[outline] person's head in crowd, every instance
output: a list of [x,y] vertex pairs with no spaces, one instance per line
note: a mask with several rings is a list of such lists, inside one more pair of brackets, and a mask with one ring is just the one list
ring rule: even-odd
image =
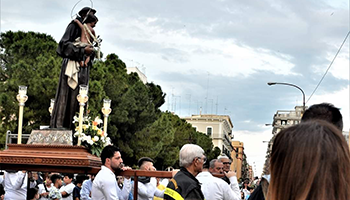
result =
[[76,186],[81,187],[81,186],[83,182],[83,181],[88,179],[88,176],[84,175],[77,175],[76,178],[75,182]]
[[67,185],[71,183],[72,183],[74,176],[73,174],[69,173],[65,174],[63,176],[63,181],[65,184],[66,185]]
[[322,103],[320,104],[315,104],[308,108],[305,112],[302,117],[301,122],[305,122],[318,119],[319,120],[324,120],[335,125],[338,129],[342,131],[343,129],[343,120],[339,108],[333,107],[335,106],[329,103]]
[[223,155],[222,155],[218,157],[218,160],[223,163],[223,171],[228,172],[230,171],[231,161],[227,156]]
[[118,186],[121,188],[123,187],[124,177],[122,176],[118,176],[116,177]]
[[209,169],[210,173],[214,173],[223,174],[223,163],[221,162],[217,159],[214,159],[210,161],[209,165]]
[[142,170],[155,171],[155,169],[153,163],[154,165],[154,161],[151,158],[147,157],[143,157],[139,159],[138,162],[139,169]]
[[53,184],[56,188],[60,188],[62,185],[62,177],[58,174],[52,174],[50,178]]
[[121,153],[120,153],[119,149],[111,145],[107,146],[102,150],[101,156],[101,160],[103,165],[108,168],[114,172],[117,170],[121,169],[123,166],[123,161],[121,157]]
[[51,186],[51,184],[52,182],[50,177],[52,176],[48,173],[45,173],[43,179],[44,177],[44,184],[47,186]]
[[41,197],[40,196],[38,192],[38,189],[34,187],[35,188],[30,188],[28,192],[28,199],[31,200],[37,200]]
[[248,189],[249,182],[245,181],[243,183],[243,187],[244,189]]
[[272,148],[270,166],[271,178],[268,193],[269,200],[280,200],[284,199],[295,200],[350,200],[350,157],[349,148],[340,130],[330,123],[323,120],[312,120],[288,128],[281,131],[276,137]]
[[185,144],[181,149],[179,155],[179,161],[180,167],[184,167],[185,168],[194,176],[201,172],[203,168],[203,164],[206,162],[206,158],[204,154],[204,150],[199,146],[195,144]]

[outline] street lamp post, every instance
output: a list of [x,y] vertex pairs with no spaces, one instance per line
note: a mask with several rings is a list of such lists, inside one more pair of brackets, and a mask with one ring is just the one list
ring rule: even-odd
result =
[[288,83],[274,82],[268,82],[267,84],[270,86],[279,84],[280,85],[285,85],[294,87],[298,89],[302,92],[303,96],[303,114],[305,111],[305,94],[303,90],[298,86],[293,84]]

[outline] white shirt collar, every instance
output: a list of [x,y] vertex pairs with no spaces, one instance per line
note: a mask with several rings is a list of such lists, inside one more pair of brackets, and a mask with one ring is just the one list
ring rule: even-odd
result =
[[107,167],[103,165],[101,166],[101,170],[105,171],[111,174],[115,175],[112,170]]

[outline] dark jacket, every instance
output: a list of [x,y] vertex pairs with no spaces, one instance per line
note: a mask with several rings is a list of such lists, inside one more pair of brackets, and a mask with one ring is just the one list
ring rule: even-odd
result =
[[229,184],[230,184],[230,182],[229,178],[228,178],[225,176],[221,178],[223,179],[223,180]]
[[182,199],[189,200],[204,200],[204,196],[201,190],[201,187],[199,181],[189,172],[184,168],[180,168],[180,171],[175,175],[173,179],[170,180],[169,184],[168,184],[164,194],[164,200],[184,200]]

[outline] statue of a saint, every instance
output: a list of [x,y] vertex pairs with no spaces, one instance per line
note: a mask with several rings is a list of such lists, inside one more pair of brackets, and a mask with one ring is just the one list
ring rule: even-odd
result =
[[[95,17],[96,10],[88,7],[85,7],[78,12],[79,16],[76,17],[76,21],[72,20],[68,26],[62,38],[59,43],[57,50],[58,55],[63,58],[60,76],[55,98],[55,102],[51,117],[50,126],[52,128],[63,128],[72,129],[73,125],[72,123],[74,115],[79,111],[79,103],[77,100],[77,96],[79,93],[79,85],[88,85],[89,77],[89,70],[92,65],[92,62],[95,56],[93,46],[89,44],[87,45],[77,45],[77,42],[82,35],[82,30],[79,25],[84,24],[85,20],[90,19]],[[97,18],[92,22],[97,23]]]

